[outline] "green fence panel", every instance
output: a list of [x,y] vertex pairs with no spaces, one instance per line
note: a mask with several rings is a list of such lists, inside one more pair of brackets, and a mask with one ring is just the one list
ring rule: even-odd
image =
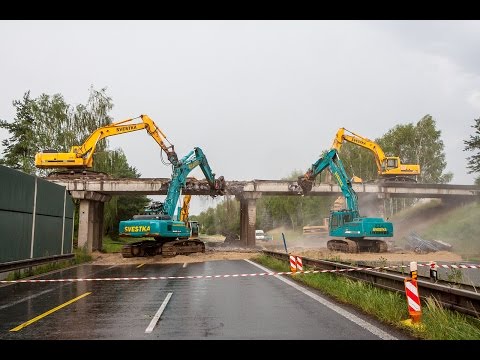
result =
[[32,214],[0,210],[0,263],[21,260],[30,258],[31,244],[32,220]]
[[61,254],[62,234],[63,225],[61,217],[46,216],[37,214],[35,218],[35,230],[34,241],[33,258],[44,257]]
[[37,214],[54,216],[63,217],[64,208],[65,188],[56,184],[47,181],[42,179],[37,179],[37,188],[36,211]]
[[66,195],[65,217],[71,219],[73,219],[74,215],[75,205],[73,200],[70,194],[68,192]]
[[35,184],[35,177],[24,173],[20,171],[11,169],[4,166],[0,166],[0,209],[28,213],[32,213],[34,200]]
[[8,167],[0,166],[0,262],[7,262],[31,259],[32,239],[32,222],[35,217],[35,222],[33,250],[33,258],[64,254],[69,254],[73,253],[72,238],[74,219],[74,205],[71,195],[65,192],[64,187]]

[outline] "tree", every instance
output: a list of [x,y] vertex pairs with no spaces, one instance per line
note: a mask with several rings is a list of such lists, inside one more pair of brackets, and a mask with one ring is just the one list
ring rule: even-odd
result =
[[423,183],[447,183],[451,181],[453,177],[452,172],[444,173],[446,164],[443,141],[441,139],[441,131],[436,129],[436,123],[432,116],[427,114],[415,124],[397,125],[376,141],[382,148],[387,156],[400,156],[402,163],[419,163],[421,173],[418,180]]
[[[81,104],[74,107],[67,104],[61,94],[52,95],[42,94],[37,99],[31,99],[29,90],[25,93],[22,100],[14,100],[13,104],[16,110],[16,115],[13,122],[0,121],[0,127],[6,129],[11,134],[10,138],[1,142],[4,147],[2,164],[18,169],[33,175],[46,175],[47,170],[36,169],[34,162],[35,154],[46,149],[53,149],[58,152],[68,152],[71,146],[82,144],[91,133],[96,129],[112,122],[111,117],[107,114],[113,107],[112,99],[106,95],[106,87],[98,91],[91,87],[89,97],[86,105]],[[104,141],[97,145],[98,152],[108,148],[108,143]]]
[[35,124],[35,119],[32,115],[31,110],[35,101],[30,98],[30,92],[26,92],[21,100],[12,101],[16,111],[16,117],[14,122],[10,123],[4,120],[0,120],[0,128],[6,129],[10,134],[10,138],[2,140],[2,145],[5,147],[3,151],[4,157],[0,160],[0,164],[22,171],[29,174],[35,174],[36,169],[34,165],[34,157],[38,149],[34,128]]
[[[471,156],[466,159],[470,162],[467,166],[469,174],[476,173],[480,173],[480,151],[479,153],[480,147],[480,118],[474,120],[475,124],[471,126],[475,131],[474,135],[470,135],[469,139],[464,141],[465,146],[464,151],[469,151],[476,152]],[[475,178],[475,185],[480,185],[480,177]]]

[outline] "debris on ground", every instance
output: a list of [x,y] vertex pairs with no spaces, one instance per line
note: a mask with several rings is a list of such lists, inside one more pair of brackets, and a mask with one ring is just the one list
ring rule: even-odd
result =
[[442,241],[436,240],[427,240],[422,238],[417,234],[415,232],[411,232],[407,237],[407,241],[406,250],[412,250],[417,253],[426,253],[442,251],[452,251],[452,245]]

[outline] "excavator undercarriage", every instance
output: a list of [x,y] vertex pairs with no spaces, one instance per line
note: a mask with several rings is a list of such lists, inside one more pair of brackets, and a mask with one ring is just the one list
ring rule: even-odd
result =
[[194,253],[201,253],[205,252],[205,245],[200,239],[178,239],[171,241],[165,242],[154,240],[146,240],[124,245],[122,248],[122,256],[125,258],[150,256],[161,255],[165,257],[172,257],[178,255],[188,255]]
[[327,248],[332,251],[336,251],[350,253],[368,252],[379,253],[383,253],[388,251],[388,247],[386,242],[382,240],[370,239],[332,239],[327,242]]

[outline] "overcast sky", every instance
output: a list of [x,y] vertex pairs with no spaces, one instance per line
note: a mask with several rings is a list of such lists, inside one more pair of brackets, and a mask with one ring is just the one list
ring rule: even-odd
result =
[[[473,184],[474,175],[467,174],[466,157],[473,155],[464,151],[464,142],[472,133],[474,121],[480,114],[480,21],[130,21],[4,21],[0,22],[0,118],[10,121],[14,118],[13,100],[20,99],[29,89],[32,96],[61,93],[69,104],[87,103],[90,85],[99,90],[105,86],[115,105],[111,114],[116,121],[146,113],[155,121],[175,146],[177,154],[182,157],[195,147],[202,148],[214,172],[228,180],[279,179],[289,176],[294,170],[306,170],[332,142],[338,128],[343,127],[373,139],[379,137],[398,124],[416,123],[426,114],[432,115],[444,141],[448,171],[454,172],[453,184]],[[143,131],[109,138],[110,148],[121,148],[143,177],[169,177],[171,169],[160,162],[158,145]],[[193,198],[191,205],[192,215],[213,204],[211,200]],[[190,175],[203,179],[200,169],[195,169]],[[0,140],[9,135],[2,130]]]

